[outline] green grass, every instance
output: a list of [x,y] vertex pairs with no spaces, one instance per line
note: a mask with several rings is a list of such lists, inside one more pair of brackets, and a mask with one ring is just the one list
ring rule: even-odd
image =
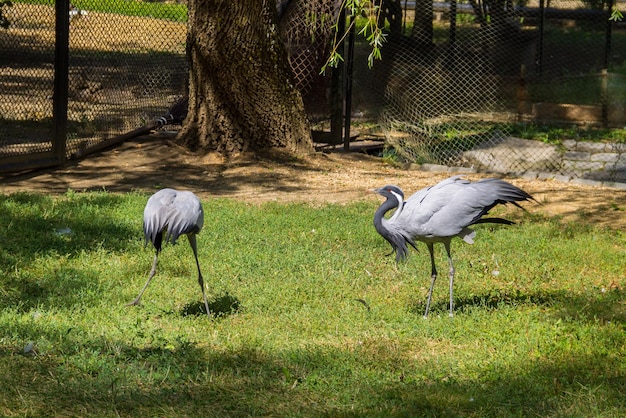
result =
[[[80,9],[95,12],[113,13],[122,15],[158,18],[176,21],[187,22],[187,6],[184,4],[180,4],[172,2],[159,2],[124,0],[72,0],[72,4]],[[14,0],[13,3],[54,5],[54,1],[50,0]]]
[[[382,416],[626,416],[625,307],[623,294],[626,236],[622,232],[569,223],[517,211],[508,215],[520,223],[510,227],[477,226],[478,238],[473,247],[457,241],[453,247],[457,270],[455,291],[456,317],[447,316],[447,278],[437,284],[430,318],[421,318],[430,275],[426,247],[397,267],[385,241],[372,228],[372,214],[378,202],[365,201],[347,205],[264,204],[259,206],[223,199],[205,200],[206,226],[199,237],[200,257],[214,318],[210,320],[201,312],[202,298],[196,280],[192,255],[186,241],[163,250],[158,273],[139,307],[125,307],[144,284],[154,253],[142,243],[141,216],[146,194],[70,193],[60,197],[23,193],[0,197],[0,416]],[[438,247],[437,260],[441,271],[446,272],[443,250]]]
[[596,142],[605,142],[626,143],[626,129],[612,129],[588,127],[554,125],[539,123],[516,123],[512,124],[496,125],[496,129],[500,128],[510,134],[510,135],[526,139],[538,140],[546,143],[557,144],[561,144],[563,140],[574,139],[579,141]]

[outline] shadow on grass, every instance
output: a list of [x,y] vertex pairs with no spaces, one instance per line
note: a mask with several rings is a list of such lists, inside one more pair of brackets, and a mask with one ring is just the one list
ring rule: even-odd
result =
[[[88,298],[98,298],[98,292],[90,292],[105,286],[100,273],[87,264],[75,264],[70,259],[87,254],[101,252],[103,257],[108,253],[125,253],[133,241],[141,240],[141,207],[133,208],[135,197],[101,193],[70,193],[56,199],[42,194],[16,193],[8,196],[0,194],[0,237],[0,267],[4,274],[0,278],[0,306],[18,306],[26,311],[44,302],[59,307],[70,306],[76,303],[89,303]],[[121,215],[135,212],[137,216],[130,219]],[[44,268],[31,267],[33,263]]]
[[[208,300],[209,309],[212,316],[216,318],[228,316],[239,312],[241,305],[239,299],[227,293],[226,294],[218,297],[213,300]],[[206,311],[203,300],[199,302],[195,302],[185,305],[180,312],[183,317],[190,316],[195,316],[206,315]]]
[[[589,413],[617,415],[626,408],[626,380],[613,370],[616,359],[597,357],[597,352],[581,353],[572,358],[519,358],[520,364],[478,366],[467,375],[446,372],[427,361],[417,361],[411,356],[380,356],[387,341],[365,340],[361,346],[345,349],[334,346],[314,345],[272,352],[250,345],[235,347],[200,347],[181,334],[170,341],[153,338],[149,344],[104,338],[87,340],[78,332],[48,327],[44,330],[29,329],[28,332],[44,332],[56,348],[54,352],[20,355],[22,348],[0,347],[0,387],[6,395],[2,403],[3,411],[15,414],[76,416],[86,414],[136,416],[184,416],[198,414],[201,410],[203,416],[383,416],[387,417],[432,416],[534,416],[585,415]],[[608,341],[597,341],[599,345],[609,346]]]
[[141,237],[141,209],[138,209],[136,226],[129,222],[119,223],[120,217],[112,215],[120,207],[130,202],[126,196],[107,193],[72,194],[64,198],[54,199],[47,195],[28,193],[16,193],[8,196],[0,194],[0,218],[4,220],[0,228],[5,238],[0,245],[8,250],[9,257],[27,262],[34,257],[51,253],[65,255],[73,255],[83,250],[98,248],[114,251],[121,251],[127,247],[129,238]]
[[[622,307],[623,295],[622,291],[618,289],[611,289],[597,295],[573,295],[565,291],[523,293],[519,291],[503,292],[492,292],[485,294],[454,298],[454,313],[470,314],[475,309],[495,310],[507,306],[535,306],[549,308],[553,315],[563,319],[590,320],[626,322],[626,309]],[[431,304],[430,314],[449,314],[449,302],[447,298],[443,300],[435,301]],[[414,303],[409,312],[422,315],[425,308],[425,300]]]
[[[378,416],[382,417],[437,416],[621,416],[626,409],[626,385],[619,357],[622,341],[608,331],[600,332],[589,350],[577,350],[551,356],[542,351],[488,364],[465,364],[462,369],[438,365],[446,356],[433,356],[432,348],[411,344],[406,347],[375,335],[359,337],[359,344],[306,342],[284,349],[271,349],[254,341],[229,344],[198,343],[189,338],[188,330],[160,331],[166,323],[147,313],[144,318],[119,324],[120,332],[114,337],[71,324],[25,318],[0,322],[0,335],[13,335],[25,342],[20,346],[6,346],[0,339],[0,391],[7,395],[0,399],[0,409],[9,415],[122,416],[270,416]],[[472,310],[524,305],[545,307],[554,315],[590,321],[595,318],[626,322],[619,291],[611,291],[596,298],[569,295],[561,291],[528,293],[504,292],[456,298],[457,313],[470,316]],[[227,317],[241,310],[240,299],[225,293],[210,301],[210,308],[216,317]],[[187,304],[180,313],[183,317],[205,315],[202,301]],[[447,314],[447,299],[433,304],[433,313]],[[24,344],[35,340],[33,352],[24,353]],[[37,341],[46,341],[46,350],[37,347]],[[415,304],[415,313],[421,315],[423,306]]]
[[0,306],[8,307],[12,306],[17,308],[19,312],[27,312],[41,305],[54,306],[58,308],[65,308],[77,305],[95,303],[100,297],[98,291],[93,292],[94,289],[100,289],[100,278],[98,274],[88,268],[82,269],[64,267],[54,271],[50,275],[40,276],[16,277],[4,278],[0,280],[3,285],[3,291],[0,295]]

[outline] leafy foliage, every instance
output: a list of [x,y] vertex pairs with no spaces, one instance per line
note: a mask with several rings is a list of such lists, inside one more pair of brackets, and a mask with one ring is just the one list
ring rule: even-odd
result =
[[616,21],[622,21],[623,19],[623,15],[617,6],[613,6],[612,12],[610,17],[609,20]]
[[343,61],[343,57],[339,51],[339,47],[345,40],[352,29],[357,23],[356,17],[361,16],[365,17],[364,22],[357,35],[363,36],[371,48],[371,52],[367,58],[369,68],[373,66],[375,60],[381,60],[381,49],[385,40],[385,34],[382,28],[377,24],[379,18],[380,10],[380,6],[375,2],[364,0],[344,0],[342,5],[350,17],[348,26],[343,33],[339,33],[339,26],[337,22],[334,26],[336,30],[331,52],[327,61],[322,68],[321,73],[324,73],[328,67],[337,67],[339,63]]

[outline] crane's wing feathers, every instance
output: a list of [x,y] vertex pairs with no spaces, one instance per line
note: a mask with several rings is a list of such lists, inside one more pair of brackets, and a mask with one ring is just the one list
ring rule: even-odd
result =
[[179,191],[172,189],[163,189],[150,197],[144,210],[144,223],[143,225],[146,242],[151,241],[156,249],[160,251],[164,232],[165,234],[165,241],[174,244],[178,238],[182,235],[197,233],[202,229],[204,217],[200,200],[192,192],[184,191]]
[[494,178],[471,182],[456,175],[431,187],[418,191],[407,200],[400,215],[393,222],[396,228],[402,228],[403,234],[417,239],[437,241],[449,237],[458,236],[468,242],[472,241],[474,236],[473,231],[467,227],[475,224],[488,222],[509,224],[513,222],[500,218],[483,218],[493,207],[499,204],[513,203],[515,206],[522,207],[516,202],[532,200],[529,194],[507,182]]

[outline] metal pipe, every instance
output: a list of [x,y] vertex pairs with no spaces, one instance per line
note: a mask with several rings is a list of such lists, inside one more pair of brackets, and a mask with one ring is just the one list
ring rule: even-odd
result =
[[55,25],[55,44],[53,102],[53,126],[52,151],[58,161],[59,165],[65,164],[66,158],[66,150],[67,128],[68,104],[69,66],[69,10],[70,4],[69,0],[57,0],[55,3],[56,20]]
[[350,146],[350,132],[351,118],[352,96],[352,83],[353,79],[354,57],[355,31],[355,17],[353,14],[350,18],[350,28],[348,42],[348,48],[346,60],[346,74],[345,97],[344,124],[344,150],[349,152]]

